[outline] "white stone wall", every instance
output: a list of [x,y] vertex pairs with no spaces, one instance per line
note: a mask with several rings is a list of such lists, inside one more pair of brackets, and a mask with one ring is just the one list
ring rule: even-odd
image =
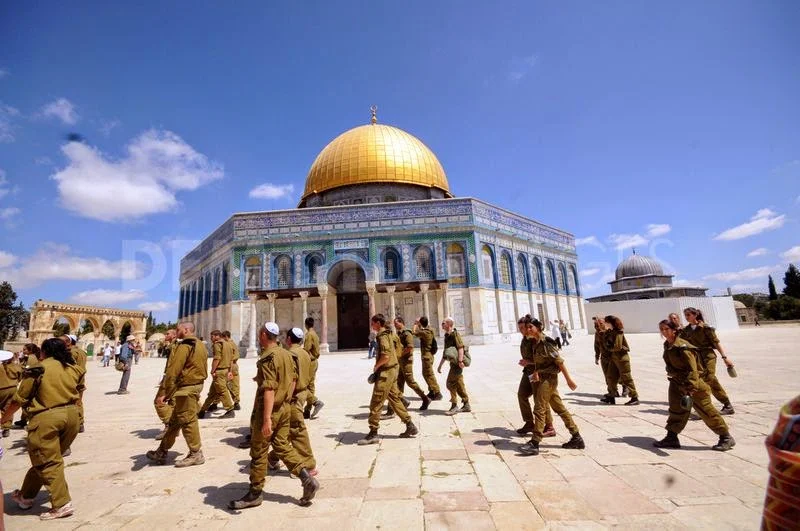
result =
[[[585,304],[587,319],[591,322],[591,316],[598,315],[615,315],[622,318],[627,333],[635,333],[658,332],[658,322],[666,318],[670,313],[675,312],[682,316],[683,309],[687,307],[695,307],[701,310],[708,324],[720,330],[739,329],[732,298],[728,297],[682,297],[680,298],[671,298],[588,303]],[[593,333],[593,327],[589,326],[590,333]]]

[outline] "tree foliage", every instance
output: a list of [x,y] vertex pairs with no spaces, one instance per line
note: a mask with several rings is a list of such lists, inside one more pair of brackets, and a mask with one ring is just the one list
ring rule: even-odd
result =
[[735,301],[742,302],[745,306],[750,307],[754,307],[755,301],[755,297],[751,294],[736,294],[732,296]]
[[783,294],[790,297],[796,298],[800,298],[800,272],[794,264],[790,264],[784,276],[784,285]]
[[773,279],[771,275],[769,275],[768,278],[768,285],[769,301],[773,301],[778,299],[778,295],[776,289]]
[[115,340],[115,332],[114,327],[111,321],[106,321],[102,326],[101,331],[104,336],[111,340]]
[[10,283],[4,281],[0,283],[0,346],[7,340],[11,340],[16,339],[20,330],[27,330],[29,319],[29,313],[21,302],[17,303],[17,296]]
[[57,337],[69,334],[71,330],[69,323],[65,320],[59,320],[54,323],[52,328],[54,336]]
[[770,301],[765,310],[765,314],[771,319],[780,320],[785,320],[800,319],[800,299],[784,295],[773,301]]
[[126,322],[122,327],[119,336],[119,341],[123,344],[126,340],[127,336],[131,334],[132,327],[130,323],[131,322]]

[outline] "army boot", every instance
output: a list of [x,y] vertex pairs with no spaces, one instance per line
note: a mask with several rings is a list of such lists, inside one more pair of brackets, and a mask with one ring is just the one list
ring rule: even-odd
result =
[[175,467],[185,467],[203,464],[205,462],[202,450],[199,450],[195,452],[190,451],[188,455],[184,459],[180,460],[175,463]]
[[228,410],[227,410],[225,414],[222,415],[218,418],[222,419],[226,419],[233,418],[235,417],[235,411],[232,409]]
[[216,403],[211,405],[210,405],[207,410],[209,412],[213,412],[217,410],[218,409],[218,405]]
[[730,402],[726,404],[725,404],[720,411],[721,416],[722,415],[732,415],[736,412],[735,411],[731,403]]
[[9,437],[10,435],[10,430],[9,428],[6,428],[2,429],[2,437],[5,438]]
[[364,438],[357,441],[357,445],[361,445],[378,444],[380,441],[377,430],[372,430],[372,428]]
[[398,436],[401,438],[410,438],[416,436],[419,432],[417,428],[411,420],[406,425],[406,430]]
[[268,466],[269,470],[273,471],[277,471],[281,469],[281,465],[279,460],[271,461],[273,460],[268,460]]
[[259,506],[263,500],[263,495],[262,491],[257,491],[250,490],[245,496],[238,500],[231,500],[228,505],[229,509],[236,510]]
[[459,411],[461,413],[470,413],[471,411],[471,407],[469,403],[470,402],[464,402],[463,401],[462,406]]
[[615,397],[609,395],[605,395],[604,397],[600,399],[601,402],[612,405],[616,404]]
[[422,403],[419,409],[420,411],[424,411],[427,410],[431,402],[430,398],[424,395],[422,397]]
[[299,502],[299,505],[304,506],[309,506],[319,487],[319,482],[311,475],[307,469],[302,469],[299,474],[300,481],[303,487],[303,494]]
[[539,442],[532,440],[527,443],[519,447],[519,452],[525,455],[534,455],[534,456],[539,454]]
[[303,415],[304,419],[308,420],[309,419],[311,418],[311,414],[312,404],[307,403],[304,409]]
[[571,439],[567,442],[562,444],[562,448],[567,449],[585,449],[585,443],[584,441],[579,433],[576,433],[571,436]]
[[735,441],[729,433],[724,433],[726,434],[721,435],[717,444],[712,447],[713,450],[720,451],[727,451],[731,449],[735,446]]
[[317,400],[313,405],[313,410],[310,415],[311,420],[312,419],[316,418],[320,411],[324,406],[324,404],[321,400]]
[[442,400],[443,398],[443,396],[441,392],[436,392],[438,393],[434,393],[432,397],[430,398],[434,401]]
[[241,410],[241,407],[239,402],[235,402],[234,405],[233,409],[237,411]]
[[197,415],[198,419],[204,419],[206,415],[206,411],[205,411],[201,409],[201,410],[198,411]]
[[446,412],[445,411],[445,415],[451,416],[456,414],[460,411],[459,410],[456,403],[451,403],[451,405],[450,409]]
[[149,451],[146,453],[146,457],[153,462],[158,465],[162,465],[166,463],[167,452],[159,448],[156,450]]
[[659,441],[654,441],[653,446],[660,448],[680,449],[681,447],[677,434],[668,430],[665,438]]
[[523,435],[533,433],[534,429],[534,426],[532,422],[526,422],[522,427],[516,430],[516,434]]
[[638,397],[631,397],[630,400],[625,403],[626,406],[630,406],[639,405],[640,403]]
[[401,401],[406,408],[408,408],[410,404],[410,401],[405,398],[406,397],[401,396]]

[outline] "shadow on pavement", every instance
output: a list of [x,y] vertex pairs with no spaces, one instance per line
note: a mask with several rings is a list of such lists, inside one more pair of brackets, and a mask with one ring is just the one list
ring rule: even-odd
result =
[[142,430],[135,430],[130,433],[139,437],[143,439],[152,439],[161,432],[161,429],[146,429]]
[[662,457],[666,457],[670,455],[668,452],[653,446],[653,442],[658,439],[649,437],[635,436],[627,436],[608,439],[609,442],[626,444],[637,448],[646,450]]
[[368,433],[365,431],[361,432],[346,431],[336,434],[326,434],[325,437],[329,438],[333,438],[341,444],[348,445],[352,445],[356,444],[358,440],[362,439]]
[[475,433],[486,433],[492,436],[501,438],[506,439],[511,439],[520,436],[513,430],[508,428],[502,427],[491,427],[489,428],[479,428],[472,431]]

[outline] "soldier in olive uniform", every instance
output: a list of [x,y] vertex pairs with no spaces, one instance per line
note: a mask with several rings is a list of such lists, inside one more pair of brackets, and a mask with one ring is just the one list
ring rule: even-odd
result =
[[406,426],[406,430],[400,434],[400,438],[408,438],[417,435],[418,431],[401,399],[400,393],[396,383],[399,370],[398,362],[391,332],[386,326],[386,318],[380,313],[373,316],[370,321],[370,326],[377,334],[376,340],[378,345],[376,359],[372,374],[369,379],[373,386],[368,423],[370,429],[365,438],[358,441],[359,445],[377,444],[379,441],[378,430],[381,417],[381,409],[387,400],[392,409]]
[[[164,427],[160,433],[156,435],[155,440],[162,440],[169,426],[169,421],[172,416],[174,405],[174,400],[170,400],[158,403],[158,397],[164,395],[164,377],[163,374],[154,402],[154,407],[159,418],[164,425]],[[172,352],[176,345],[176,329],[169,329],[166,333],[162,352],[167,359],[167,365]],[[166,363],[165,370],[166,372]]]
[[[518,401],[524,425],[516,431],[521,435],[533,433],[534,427],[534,416],[530,404],[530,399],[534,393],[534,385],[531,381],[530,377],[533,372],[533,367],[529,365],[524,367],[518,390]],[[518,320],[518,330],[522,335],[522,340],[520,346],[521,359],[529,359],[532,352],[529,344],[531,339],[526,336],[526,320],[530,320],[531,316],[529,314]],[[552,412],[549,403],[546,410],[546,416],[543,437],[554,437],[556,434],[553,424]]]
[[291,421],[291,404],[297,375],[291,353],[280,346],[277,341],[279,330],[277,323],[267,322],[259,331],[259,342],[263,350],[257,365],[256,383],[257,387],[251,424],[252,437],[251,442],[250,486],[247,494],[238,500],[234,500],[229,503],[229,509],[242,509],[261,505],[263,498],[263,491],[268,463],[268,451],[271,444],[276,455],[286,466],[290,473],[300,478],[303,489],[303,494],[299,502],[300,506],[309,506],[320,485],[310,472],[314,465],[310,460],[302,458],[290,443]]
[[654,446],[661,448],[680,448],[678,435],[685,427],[689,419],[692,406],[706,425],[719,436],[719,442],[711,448],[720,451],[727,451],[735,446],[735,441],[729,432],[728,427],[721,415],[714,407],[710,398],[710,389],[707,383],[701,379],[697,358],[697,349],[685,340],[679,337],[678,327],[671,320],[664,320],[659,323],[660,332],[665,339],[663,357],[669,382],[668,398],[669,402],[669,415],[666,426],[667,434],[663,440],[654,442]]
[[229,343],[231,350],[232,348],[233,356],[231,370],[233,377],[229,382],[229,386],[233,401],[234,401],[234,410],[241,410],[240,401],[240,383],[239,368],[238,364],[240,357],[238,345],[232,340],[230,331],[226,330],[223,333],[225,341]]
[[[63,335],[60,338],[65,344],[76,364],[86,371],[87,369],[88,355],[84,350],[77,346],[77,337],[74,335]],[[78,405],[80,420],[79,434],[84,432],[84,408],[82,399],[84,391],[81,391],[81,396]]]
[[[24,345],[19,362],[23,369],[23,370],[32,367],[38,366],[40,363],[41,349],[35,344],[29,343]],[[27,414],[23,407],[20,420],[13,423],[13,427],[16,429],[24,429],[27,424]]]
[[409,330],[405,328],[404,320],[400,317],[396,317],[394,323],[401,346],[401,352],[398,359],[400,368],[398,375],[397,385],[402,397],[406,383],[421,399],[422,403],[419,409],[422,411],[427,410],[431,400],[423,391],[421,387],[415,382],[413,371],[413,352],[414,348],[413,341],[414,334]]
[[[16,391],[22,371],[22,365],[13,362],[13,352],[0,350],[0,413],[10,404]],[[10,429],[12,425],[12,418],[10,417],[1,424],[2,432],[2,437],[8,437],[10,434]]]
[[[297,377],[293,395],[289,401],[291,406],[289,441],[300,456],[312,475],[316,475],[316,463],[313,453],[307,428],[304,422],[303,411],[310,374],[311,360],[309,355],[302,347],[304,332],[299,328],[294,328],[286,333],[285,347],[291,354],[295,366]],[[280,462],[274,448],[269,455],[269,466],[272,471],[280,468]]]
[[608,353],[610,360],[608,371],[609,376],[607,382],[607,394],[600,400],[605,403],[615,404],[615,397],[617,393],[617,385],[621,383],[628,393],[631,399],[624,404],[631,406],[639,404],[638,393],[632,375],[628,344],[624,334],[624,327],[621,319],[612,315],[607,315],[603,320],[611,327],[603,333],[604,351]]
[[85,370],[76,364],[61,338],[50,338],[42,344],[43,359],[37,367],[26,369],[11,403],[3,413],[0,423],[10,419],[19,407],[23,407],[29,416],[27,445],[32,467],[28,471],[21,487],[13,493],[12,498],[20,509],[26,510],[31,508],[41,487],[45,486],[50,494],[52,509],[40,515],[40,519],[49,520],[70,516],[74,511],[64,473],[63,452],[68,449],[78,433],[80,422],[77,404],[83,387]]
[[[454,327],[454,321],[450,316],[442,322],[442,327],[445,333],[445,339],[444,350],[451,347],[456,348],[458,353],[458,363],[451,362],[446,382],[446,386],[451,395],[451,408],[444,414],[453,415],[460,412],[463,413],[471,412],[471,408],[463,376],[464,362],[463,364],[464,349],[464,345],[459,333]],[[438,366],[437,371],[441,373],[442,366],[445,360],[444,355]],[[462,401],[462,407],[459,409],[457,405],[458,396]]]
[[202,452],[198,418],[199,400],[204,382],[208,375],[207,362],[208,355],[205,345],[194,336],[194,324],[189,322],[179,323],[176,332],[178,343],[169,357],[163,380],[161,393],[156,399],[157,405],[163,405],[170,401],[174,404],[168,428],[158,448],[147,452],[146,457],[158,464],[165,464],[168,450],[174,445],[178,433],[182,432],[189,449],[188,455],[175,463],[176,468],[204,464],[204,457]]
[[211,372],[212,377],[212,381],[206,401],[203,404],[198,414],[198,418],[204,418],[209,407],[221,399],[223,407],[226,412],[219,418],[233,418],[235,413],[233,408],[234,404],[227,384],[232,375],[231,369],[233,354],[230,343],[224,340],[222,333],[218,330],[213,330],[210,335],[213,345],[213,356]]
[[724,415],[732,415],[735,411],[727,394],[716,376],[716,368],[717,356],[715,350],[719,351],[725,365],[730,368],[735,364],[727,357],[723,348],[719,341],[714,328],[705,323],[701,311],[695,308],[688,308],[684,310],[684,315],[688,322],[687,326],[680,330],[680,337],[696,347],[698,351],[698,358],[703,368],[702,377],[709,387],[713,396],[723,404],[720,413]]
[[530,340],[525,346],[528,351],[519,364],[524,368],[533,367],[529,378],[534,387],[534,407],[535,425],[531,441],[520,447],[520,452],[527,455],[539,455],[539,442],[544,438],[543,430],[545,425],[546,409],[548,405],[559,415],[572,438],[561,446],[567,449],[585,449],[585,443],[580,434],[578,428],[567,409],[564,405],[558,392],[558,376],[561,372],[571,390],[575,390],[577,386],[571,377],[559,353],[557,343],[543,334],[541,322],[533,318],[527,318],[525,324],[526,334]]
[[304,417],[308,419],[316,418],[320,410],[324,407],[324,403],[315,396],[315,388],[316,374],[318,369],[320,353],[320,341],[318,336],[314,329],[315,320],[311,317],[307,317],[304,322],[306,329],[303,347],[310,356],[312,361],[310,381],[307,390],[308,394],[304,411]]
[[429,390],[427,397],[434,401],[443,399],[434,369],[435,353],[431,352],[435,336],[434,331],[429,328],[429,322],[427,317],[421,316],[414,324],[413,334],[420,339],[420,349],[422,361],[422,373]]

